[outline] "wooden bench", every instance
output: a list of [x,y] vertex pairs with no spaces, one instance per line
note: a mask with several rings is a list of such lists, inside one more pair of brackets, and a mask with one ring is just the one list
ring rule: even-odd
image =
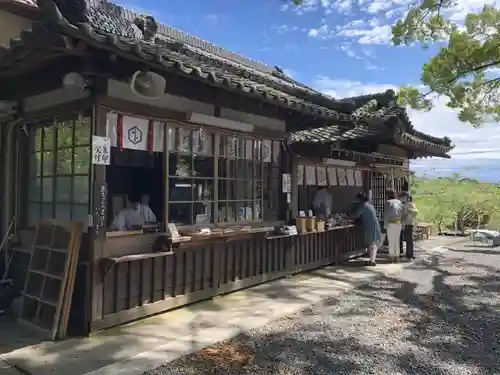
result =
[[432,224],[428,223],[420,223],[416,225],[416,230],[417,238],[428,239],[432,233]]

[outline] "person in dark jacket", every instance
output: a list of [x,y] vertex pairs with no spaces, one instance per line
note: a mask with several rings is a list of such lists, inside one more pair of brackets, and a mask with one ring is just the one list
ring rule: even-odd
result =
[[360,202],[355,214],[355,218],[360,218],[363,226],[365,245],[366,243],[369,256],[369,260],[368,265],[375,266],[376,262],[377,252],[380,245],[381,237],[381,231],[379,222],[374,207],[369,201],[369,199],[366,193],[359,193],[356,197]]
[[406,251],[404,255],[408,259],[414,259],[414,251],[413,230],[416,223],[416,219],[418,214],[418,210],[413,202],[411,197],[408,192],[402,192],[399,194],[399,198],[403,204],[402,227],[402,231],[400,241],[400,251],[403,256],[403,241],[407,242],[406,243]]

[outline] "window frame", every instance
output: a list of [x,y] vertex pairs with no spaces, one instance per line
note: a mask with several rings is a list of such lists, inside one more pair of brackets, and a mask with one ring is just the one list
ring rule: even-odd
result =
[[[50,217],[65,220],[73,220],[82,221],[88,225],[91,202],[91,187],[92,181],[91,170],[92,114],[90,110],[85,110],[61,117],[53,117],[49,119],[27,123],[29,152],[26,162],[28,169],[26,180],[28,187],[25,193],[26,198],[23,210],[22,222],[25,227],[33,228],[39,220]],[[62,179],[69,179],[68,199],[61,200],[58,191],[58,187]],[[59,168],[60,156],[63,152],[69,150],[70,164],[69,171],[63,171]],[[87,149],[82,161],[86,159],[86,169],[77,172],[78,168],[76,155],[78,149]],[[76,199],[76,181],[80,178],[86,178],[86,186],[82,188],[85,195]],[[71,135],[70,142],[66,144],[60,141],[63,133],[63,129],[71,129]],[[44,198],[44,180],[50,181],[51,187],[50,197]],[[45,172],[44,158],[48,152],[52,154],[48,173]],[[79,128],[85,131],[85,141],[81,142],[78,133]],[[53,133],[51,144],[46,144],[48,129]],[[58,207],[66,207],[69,211],[64,211],[64,215],[57,215]],[[75,212],[79,209],[87,213],[81,217],[75,217]],[[40,145],[37,144],[37,134],[40,130],[41,134]],[[44,215],[44,210],[50,206],[50,215]],[[32,185],[37,188],[36,194],[33,194]],[[37,207],[38,212],[31,210]],[[64,123],[70,126],[60,126]],[[31,219],[37,217],[36,221]]]
[[[230,131],[213,127],[195,124],[189,124],[171,121],[167,121],[165,131],[167,135],[165,141],[165,156],[167,169],[165,175],[167,180],[165,184],[165,220],[169,222],[169,212],[171,203],[169,190],[171,179],[175,177],[170,169],[170,154],[180,154],[172,150],[172,146],[176,144],[170,139],[171,133],[170,128],[181,128],[187,130],[202,130],[210,132],[213,136],[212,144],[213,170],[213,199],[209,202],[212,206],[212,218],[210,223],[196,224],[194,213],[192,209],[191,224],[175,224],[180,228],[219,227],[248,224],[252,225],[269,222],[279,222],[281,203],[280,195],[281,189],[281,169],[280,162],[283,158],[283,152],[280,139],[267,138],[256,134]],[[251,158],[253,167],[252,178],[245,178],[241,179],[221,176],[219,169],[221,159],[228,159],[225,155],[221,155],[221,147],[224,137],[235,137],[239,140],[249,140],[260,143],[258,159]],[[256,204],[259,204],[260,214],[258,219],[246,220],[222,221],[219,217],[219,207],[222,202],[228,203],[247,202],[252,202],[253,218],[256,213]],[[252,199],[220,199],[219,188],[219,182],[224,181],[252,181]],[[274,199],[275,210],[272,218],[267,217],[264,206],[265,197],[263,191],[257,197],[257,184],[262,191],[266,184],[265,179],[269,179],[267,186],[271,187],[274,185],[275,191],[270,199]],[[270,162],[264,162],[262,152],[264,142],[269,142],[270,152]],[[266,163],[269,167],[269,171],[278,171],[274,184],[270,182],[272,173],[268,176],[264,175]],[[189,203],[193,204],[197,201],[192,196],[193,200]],[[246,160],[236,157],[232,160]],[[279,155],[274,155],[276,148]],[[275,149],[274,142],[278,145]],[[256,175],[257,168],[259,169]]]

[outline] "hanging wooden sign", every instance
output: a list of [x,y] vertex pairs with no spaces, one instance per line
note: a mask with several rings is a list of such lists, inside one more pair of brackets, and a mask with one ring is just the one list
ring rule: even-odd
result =
[[347,186],[347,179],[346,170],[343,168],[337,168],[338,185],[341,186]]
[[226,137],[226,156],[229,158],[234,158],[236,157],[237,147],[237,138],[235,137]]
[[111,142],[109,137],[103,137],[92,135],[92,163],[96,165],[110,165]]
[[271,146],[272,148],[271,141],[269,140],[264,140],[262,144],[262,154],[263,162],[267,163],[271,162],[271,150],[272,152]]
[[297,182],[298,186],[303,186],[304,184],[304,165],[299,164],[298,166],[297,164]]
[[360,187],[364,186],[363,185],[362,170],[355,170],[355,180],[356,186]]
[[312,186],[316,185],[316,167],[312,165],[306,165],[305,168],[305,175],[306,185]]
[[350,186],[355,186],[355,181],[354,170],[352,169],[346,169],[347,185]]
[[292,191],[291,174],[282,174],[282,192],[285,193],[291,193]]
[[320,186],[328,186],[327,175],[326,167],[317,166],[319,167],[316,168],[317,176],[317,185]]
[[273,141],[273,149],[272,154],[273,164],[278,164],[280,159],[280,155],[281,143],[280,141]]
[[338,185],[337,178],[337,173],[336,168],[332,167],[328,167],[327,169],[328,173],[328,178],[329,186],[336,186]]
[[245,154],[244,158],[250,160],[254,159],[253,158],[253,148],[254,150],[253,140],[247,140],[249,139],[245,140]]

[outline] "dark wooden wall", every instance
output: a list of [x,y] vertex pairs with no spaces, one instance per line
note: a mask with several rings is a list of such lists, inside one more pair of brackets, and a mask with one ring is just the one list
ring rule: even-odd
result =
[[[228,242],[211,242],[175,249],[171,252],[157,253],[146,259],[115,258],[116,262],[110,269],[102,268],[100,277],[103,281],[102,290],[96,295],[102,308],[92,319],[91,332],[121,324],[181,306],[296,273],[342,262],[350,256],[364,251],[363,238],[359,228],[352,226],[324,232],[294,236],[279,236],[265,238],[264,233],[250,235]],[[151,241],[147,240],[142,253],[150,251]],[[120,238],[108,239],[114,241]]]

